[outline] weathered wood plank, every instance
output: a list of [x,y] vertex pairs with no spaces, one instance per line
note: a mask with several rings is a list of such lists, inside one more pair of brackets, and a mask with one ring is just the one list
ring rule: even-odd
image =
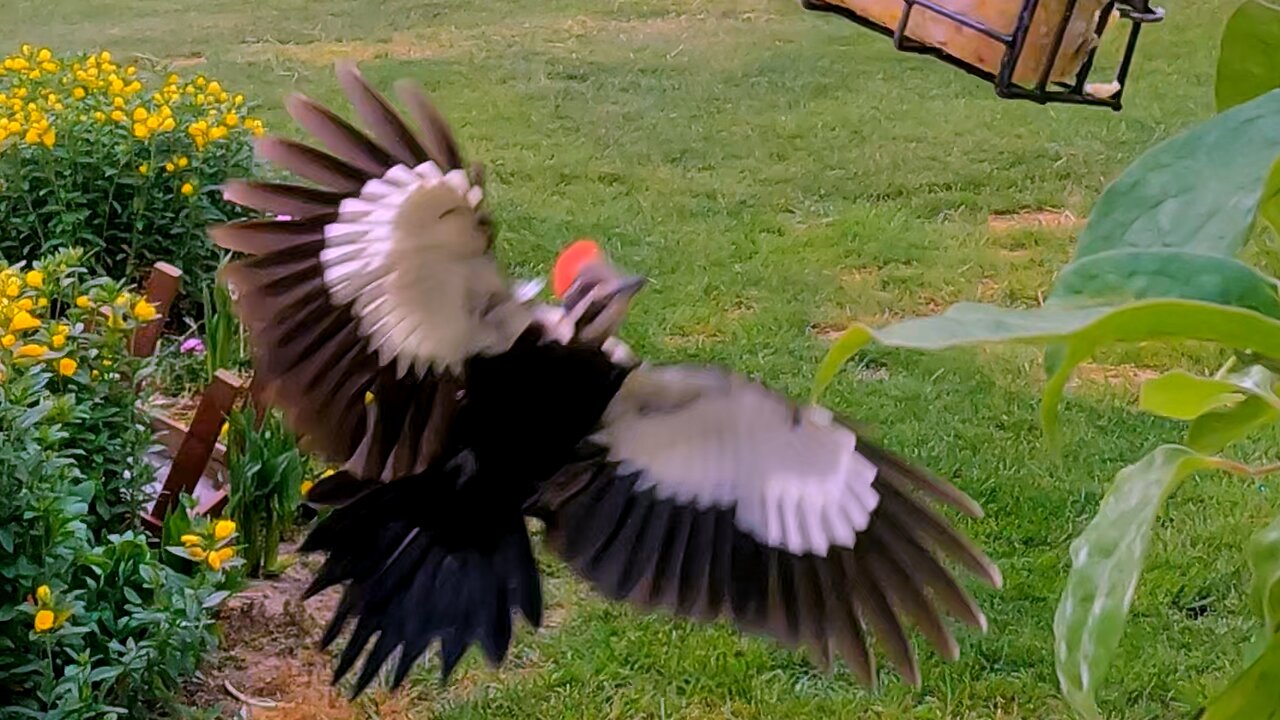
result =
[[153,520],[162,518],[181,494],[193,492],[205,471],[216,448],[221,427],[241,394],[245,389],[244,383],[236,375],[224,370],[219,370],[203,395],[192,420],[180,443],[163,486],[149,514]]

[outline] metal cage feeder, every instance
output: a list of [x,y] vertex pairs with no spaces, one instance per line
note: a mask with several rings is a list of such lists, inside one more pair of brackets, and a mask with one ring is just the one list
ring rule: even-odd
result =
[[[838,15],[893,38],[897,50],[935,56],[993,84],[998,97],[1030,100],[1039,104],[1064,103],[1109,107],[1117,111],[1122,108],[1122,97],[1142,25],[1162,21],[1165,10],[1150,5],[1149,0],[800,0],[805,9]],[[1114,78],[1103,82],[1089,82],[1102,35],[1114,17],[1129,24],[1127,40]]]

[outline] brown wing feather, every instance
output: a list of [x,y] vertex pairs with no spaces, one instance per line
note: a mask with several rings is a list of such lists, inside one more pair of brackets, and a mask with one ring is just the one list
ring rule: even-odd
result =
[[[852,547],[832,546],[825,555],[796,554],[765,544],[733,525],[733,509],[654,498],[654,487],[641,484],[643,469],[625,471],[598,446],[583,448],[591,457],[567,468],[543,488],[529,507],[547,522],[549,545],[605,595],[651,609],[660,608],[698,620],[726,616],[745,631],[764,634],[785,645],[804,647],[824,667],[833,655],[842,657],[864,684],[874,682],[874,662],[868,638],[872,636],[907,683],[920,682],[919,666],[905,628],[913,624],[947,661],[958,658],[958,645],[943,619],[944,613],[985,630],[985,617],[943,564],[944,557],[958,560],[990,585],[999,586],[999,571],[982,553],[910,493],[925,479],[905,480],[900,476],[911,468],[900,461],[876,483],[882,502]],[[858,448],[871,448],[864,439]],[[718,532],[730,536],[716,541]]]
[[[461,160],[447,124],[434,108],[424,113],[416,95],[413,113],[422,119],[425,147],[382,97],[350,66],[339,66],[338,78],[374,137],[312,100],[298,95],[288,99],[287,107],[294,119],[329,152],[299,141],[268,136],[257,143],[261,156],[322,189],[303,185],[232,180],[224,192],[228,200],[263,212],[295,218],[250,220],[211,228],[211,236],[221,247],[249,255],[225,267],[223,277],[231,288],[236,310],[252,340],[255,383],[264,401],[279,407],[310,449],[345,465],[353,478],[380,479],[420,472],[439,453],[447,425],[457,408],[460,380],[448,370],[385,367],[363,333],[354,308],[356,301],[368,306],[369,296],[340,304],[330,293],[321,256],[326,247],[326,228],[335,222],[349,222],[338,214],[342,200],[359,196],[368,181],[390,172],[404,178],[404,168],[391,170],[397,162],[415,166],[434,153],[443,172],[455,168]],[[475,224],[480,233],[488,232],[487,222],[477,217]],[[452,233],[464,211],[448,220]],[[473,242],[470,231],[461,233],[459,242]],[[374,403],[366,404],[366,393],[373,393]]]

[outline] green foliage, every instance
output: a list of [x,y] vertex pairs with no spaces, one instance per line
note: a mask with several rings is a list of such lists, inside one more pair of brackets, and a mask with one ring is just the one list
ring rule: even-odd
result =
[[[86,262],[95,274],[133,279],[157,260],[181,267],[191,287],[202,287],[210,282],[219,256],[204,234],[209,224],[239,217],[241,212],[223,200],[217,186],[229,177],[250,173],[253,163],[251,138],[262,127],[244,98],[199,75],[187,77],[115,63],[108,52],[60,57],[25,45],[0,65],[0,216],[6,223],[0,238],[0,257],[29,260],[72,246],[87,249]],[[181,314],[198,312],[199,307],[180,297]]]
[[207,373],[206,382],[211,381],[216,371],[222,369],[244,369],[247,363],[246,338],[238,319],[233,311],[231,295],[225,283],[217,281],[204,288],[204,306],[205,328],[204,342]]
[[152,477],[144,457],[151,435],[135,389],[146,376],[147,364],[127,353],[128,338],[139,325],[154,318],[154,309],[117,282],[87,278],[74,251],[28,265],[0,270],[0,519],[0,716],[60,718],[148,717],[158,712],[214,641],[209,608],[223,597],[226,574],[206,566],[188,575],[168,569],[137,528],[142,488]]
[[243,553],[249,575],[256,576],[277,570],[278,548],[284,533],[292,527],[301,498],[301,488],[308,472],[305,460],[297,447],[297,438],[286,428],[279,412],[274,410],[265,413],[261,426],[257,425],[254,408],[247,406],[235,410],[230,417],[227,438],[227,462],[230,490],[227,513],[236,522],[244,544]]
[[[1057,673],[1067,701],[1084,716],[1100,717],[1095,698],[1119,645],[1158,513],[1181,480],[1199,469],[1216,468],[1249,475],[1280,470],[1280,465],[1255,469],[1210,455],[1278,419],[1280,409],[1275,372],[1280,366],[1280,302],[1276,280],[1236,259],[1261,217],[1275,223],[1280,169],[1280,74],[1267,71],[1277,60],[1269,39],[1280,36],[1280,11],[1251,1],[1235,16],[1224,38],[1219,93],[1225,112],[1147,152],[1110,185],[1095,206],[1072,263],[1062,270],[1045,306],[1024,310],[965,303],[934,317],[910,319],[876,330],[857,324],[843,334],[819,367],[813,392],[816,399],[844,363],[872,340],[891,346],[930,350],[996,342],[1043,345],[1048,379],[1041,398],[1045,430],[1055,431],[1057,407],[1073,370],[1105,345],[1157,340],[1206,340],[1236,351],[1232,361],[1212,379],[1177,371],[1144,383],[1140,404],[1148,412],[1189,422],[1185,445],[1165,445],[1119,473],[1093,521],[1071,546],[1072,567],[1054,621]],[[1251,542],[1250,559],[1261,623],[1258,646],[1268,648],[1206,709],[1206,717],[1272,718],[1280,711],[1275,685],[1280,674],[1276,614],[1275,524]]]
[[1072,567],[1054,619],[1057,667],[1061,685],[1070,703],[1089,717],[1101,717],[1094,700],[1098,685],[1103,681],[1120,642],[1150,541],[1158,510],[1180,482],[1192,473],[1213,463],[1211,459],[1179,445],[1166,445],[1118,473],[1092,522],[1071,545]]
[[1233,13],[1224,30],[1215,88],[1215,93],[1218,110],[1224,111],[1280,86],[1280,7],[1264,0],[1248,0]]

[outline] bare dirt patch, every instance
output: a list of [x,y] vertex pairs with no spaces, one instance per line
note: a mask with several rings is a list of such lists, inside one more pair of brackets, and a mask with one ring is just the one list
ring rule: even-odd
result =
[[1040,228],[1066,231],[1076,229],[1084,224],[1084,219],[1078,218],[1069,211],[1054,209],[1041,209],[1037,210],[1027,210],[1011,213],[994,213],[988,216],[988,226],[990,230],[997,233]]
[[1157,370],[1130,365],[1102,365],[1091,363],[1084,363],[1077,367],[1069,386],[1073,388],[1085,388],[1089,386],[1106,386],[1136,392],[1143,382],[1159,375]]
[[188,687],[188,704],[219,711],[222,717],[252,718],[258,720],[358,720],[372,716],[391,720],[410,717],[415,695],[407,686],[394,697],[376,686],[354,703],[330,685],[333,657],[317,647],[317,641],[338,599],[339,591],[334,588],[305,602],[300,599],[317,559],[305,558],[291,566],[281,577],[261,582],[230,598],[218,614],[222,637],[219,650],[207,661],[200,680]]

